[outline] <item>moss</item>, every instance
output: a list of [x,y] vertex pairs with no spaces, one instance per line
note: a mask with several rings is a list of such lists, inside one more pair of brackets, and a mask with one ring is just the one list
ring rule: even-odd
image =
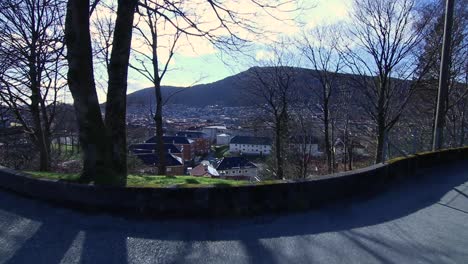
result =
[[[146,187],[150,188],[167,187],[171,186],[176,187],[188,187],[211,186],[227,187],[232,186],[237,186],[249,184],[249,181],[240,181],[203,177],[183,176],[160,176],[138,175],[128,175],[127,180],[127,187]],[[73,182],[77,182],[79,179],[79,174],[56,173],[52,172],[45,172],[29,171],[28,173],[31,177],[55,180],[63,180]]]

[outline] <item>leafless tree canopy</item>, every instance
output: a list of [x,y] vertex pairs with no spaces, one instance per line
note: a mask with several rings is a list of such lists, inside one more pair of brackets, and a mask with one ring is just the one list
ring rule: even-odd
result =
[[[352,44],[345,49],[347,54],[346,61],[350,71],[360,77],[355,79],[355,86],[360,88],[366,99],[362,107],[374,121],[376,125],[377,148],[376,155],[376,163],[384,160],[384,147],[386,135],[399,119],[414,91],[415,80],[414,79],[417,67],[414,57],[416,47],[423,37],[423,27],[416,27],[414,23],[416,14],[414,0],[402,0],[392,1],[378,0],[374,1],[368,0],[355,0],[354,3],[352,16],[355,23],[351,26],[349,39]],[[405,82],[411,80],[411,83]]]
[[58,93],[65,84],[63,70],[64,63],[63,42],[64,2],[59,0],[29,0],[25,1],[9,0],[0,2],[0,51],[2,58],[0,77],[0,98],[14,113],[16,118],[30,136],[33,142],[40,152],[40,170],[48,170],[50,166],[50,140],[55,117]]

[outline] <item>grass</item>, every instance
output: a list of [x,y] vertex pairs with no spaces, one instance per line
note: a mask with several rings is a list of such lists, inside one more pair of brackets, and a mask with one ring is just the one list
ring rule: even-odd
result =
[[79,152],[79,148],[77,146],[73,148],[71,145],[66,145],[64,144],[60,145],[56,144],[52,144],[51,146],[52,150],[56,152],[60,152],[62,157],[67,157],[68,160],[79,159],[81,156]]
[[[180,187],[195,187],[212,185],[221,187],[226,186],[239,186],[251,183],[247,181],[242,181],[221,179],[189,176],[159,176],[137,175],[128,175],[127,180],[127,187],[167,187],[171,186]],[[74,182],[79,179],[79,174],[73,174],[49,172],[28,171],[27,173],[33,177],[36,178],[59,180]]]
[[217,158],[222,158],[228,156],[230,154],[229,151],[229,146],[225,145],[221,146],[212,146],[212,150],[216,153],[213,155]]

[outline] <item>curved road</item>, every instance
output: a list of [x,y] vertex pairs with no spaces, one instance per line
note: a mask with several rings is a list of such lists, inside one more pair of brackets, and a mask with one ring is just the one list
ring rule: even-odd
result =
[[426,171],[419,177],[396,184],[383,193],[368,199],[353,200],[298,214],[266,216],[247,219],[219,220],[149,220],[122,218],[105,214],[85,214],[73,210],[56,207],[5,192],[0,190],[0,263],[468,263],[468,165],[465,161],[446,168],[439,168]]

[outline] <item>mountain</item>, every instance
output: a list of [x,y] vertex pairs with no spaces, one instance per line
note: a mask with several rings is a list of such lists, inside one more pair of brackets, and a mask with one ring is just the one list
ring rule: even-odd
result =
[[[167,104],[181,104],[189,106],[193,106],[202,107],[208,105],[239,106],[253,105],[259,101],[254,99],[248,91],[257,78],[255,74],[267,76],[272,73],[273,68],[265,67],[255,67],[248,70],[212,83],[196,85],[190,88],[185,88],[170,86],[162,86],[163,99],[170,97]],[[140,90],[127,95],[127,104],[131,107],[135,107],[154,104],[155,100],[154,89],[153,87]],[[311,83],[311,77],[315,72],[309,69],[297,68],[288,68],[293,74],[296,81],[294,89],[303,89],[306,83]],[[315,78],[312,82],[317,82]]]

